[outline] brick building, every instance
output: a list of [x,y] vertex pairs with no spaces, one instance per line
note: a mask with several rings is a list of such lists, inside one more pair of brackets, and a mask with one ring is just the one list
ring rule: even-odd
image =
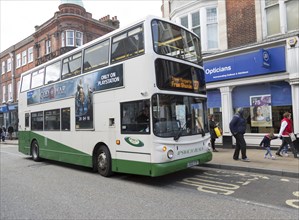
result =
[[[294,123],[294,131],[299,137],[299,42],[299,0],[191,0],[187,1],[171,0],[163,0],[162,12],[164,17],[181,24],[192,30],[200,36],[202,49],[204,57],[204,65],[206,76],[209,114],[213,114],[220,123],[223,129],[223,136],[216,141],[219,143],[231,147],[234,141],[229,129],[229,123],[235,111],[239,106],[244,108],[247,125],[245,136],[246,141],[249,146],[257,146],[263,136],[272,129],[278,134],[282,114],[286,111],[291,112]],[[254,115],[256,105],[261,105],[263,121],[256,121]],[[256,104],[256,101],[267,100],[267,104]],[[280,139],[273,141],[273,145],[281,145]]]
[[0,89],[0,125],[7,127],[12,124],[17,129],[18,116],[17,112],[18,100],[18,91],[20,83],[20,77],[22,73],[71,50],[95,39],[108,33],[118,28],[120,23],[116,17],[105,16],[97,20],[93,18],[91,13],[86,11],[82,1],[77,1],[61,0],[58,10],[52,18],[42,24],[35,27],[35,32],[31,35],[21,41],[1,52],[0,56],[1,60]]

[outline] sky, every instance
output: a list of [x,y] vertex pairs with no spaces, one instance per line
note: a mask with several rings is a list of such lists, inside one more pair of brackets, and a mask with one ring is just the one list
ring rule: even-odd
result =
[[[55,11],[59,11],[58,7],[61,1],[59,0],[0,0],[0,53],[13,45],[28,37],[35,32],[34,26],[42,24],[54,16]],[[162,0],[82,0],[85,10],[90,13],[94,19],[99,19],[109,14],[110,18],[116,15],[120,23],[120,27],[123,27],[132,23],[148,15],[153,15],[162,16],[161,10]]]

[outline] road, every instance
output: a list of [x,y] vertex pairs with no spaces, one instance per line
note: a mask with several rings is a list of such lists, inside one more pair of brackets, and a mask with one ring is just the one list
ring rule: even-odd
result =
[[277,176],[214,169],[202,167],[194,167],[184,171],[161,177],[155,178],[123,174],[117,174],[109,178],[105,178],[91,171],[91,169],[45,160],[41,162],[34,162],[29,157],[18,152],[16,145],[0,145],[1,157],[1,219],[117,219],[299,219],[299,180],[295,178],[284,178]]

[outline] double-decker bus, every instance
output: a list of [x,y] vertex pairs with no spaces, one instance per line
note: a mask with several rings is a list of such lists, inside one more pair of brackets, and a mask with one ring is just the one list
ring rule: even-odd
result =
[[92,168],[103,176],[109,176],[115,172],[135,174],[149,176],[160,176],[210,161],[212,157],[209,140],[207,113],[207,101],[205,79],[202,63],[200,40],[196,35],[184,27],[163,19],[148,15],[146,18],[128,27],[116,30],[22,74],[19,99],[19,151],[32,157],[35,162],[43,158]]

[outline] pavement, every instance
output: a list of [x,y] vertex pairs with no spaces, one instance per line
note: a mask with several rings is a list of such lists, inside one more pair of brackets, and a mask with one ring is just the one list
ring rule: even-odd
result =
[[[212,168],[233,170],[238,171],[251,172],[272,175],[276,175],[284,177],[288,177],[299,178],[299,159],[295,158],[291,152],[288,152],[289,156],[287,157],[278,157],[275,155],[276,149],[272,149],[272,154],[276,156],[275,160],[271,159],[264,159],[265,150],[262,148],[257,148],[247,147],[247,156],[250,160],[250,162],[244,162],[241,160],[234,161],[232,157],[234,152],[234,148],[223,148],[216,145],[217,152],[213,152],[213,159],[209,162],[200,166],[208,167]],[[5,144],[10,144],[17,145],[19,140],[7,140],[4,142],[0,142],[0,145]]]

